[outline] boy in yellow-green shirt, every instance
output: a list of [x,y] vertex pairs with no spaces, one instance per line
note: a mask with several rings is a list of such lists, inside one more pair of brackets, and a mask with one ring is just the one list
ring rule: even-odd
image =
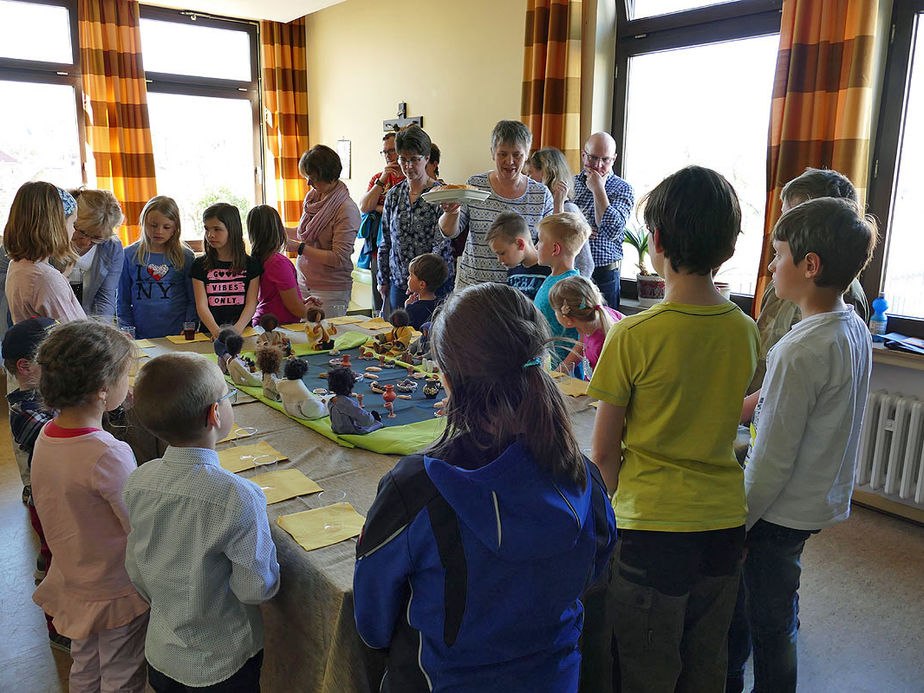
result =
[[726,637],[735,601],[745,533],[746,508],[742,470],[733,452],[742,399],[755,368],[760,342],[754,322],[715,290],[711,271],[732,256],[740,229],[740,208],[734,189],[722,176],[708,169],[690,166],[665,179],[643,201],[652,262],[666,284],[664,303],[618,322],[610,332],[587,392],[601,399],[593,432],[592,455],[613,495],[619,537],[606,596],[609,621],[603,638],[614,654],[613,679],[623,693],[638,691],[722,691],[726,674]]

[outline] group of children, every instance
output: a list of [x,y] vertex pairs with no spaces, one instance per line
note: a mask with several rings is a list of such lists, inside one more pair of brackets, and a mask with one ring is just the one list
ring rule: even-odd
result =
[[[605,305],[593,285],[577,276],[572,264],[589,231],[577,214],[554,214],[541,221],[536,247],[516,215],[499,215],[487,240],[509,271],[509,285],[486,283],[452,294],[431,318],[430,351],[445,385],[446,432],[422,454],[403,458],[383,479],[357,546],[353,601],[358,632],[368,645],[389,650],[383,690],[466,690],[710,691],[741,690],[744,661],[753,642],[756,691],[795,691],[799,559],[807,537],[847,516],[871,361],[870,334],[841,296],[871,257],[876,228],[849,199],[792,199],[773,232],[775,294],[800,306],[802,319],[771,351],[752,419],[756,432],[743,469],[732,448],[760,348],[756,325],[715,289],[711,273],[733,254],[742,216],[733,186],[712,170],[690,166],[663,180],[642,202],[653,264],[666,283],[664,303],[627,318]],[[20,385],[10,396],[12,430],[18,444],[31,451],[35,522],[44,538],[47,574],[34,595],[61,636],[72,639],[71,690],[143,690],[145,668],[153,690],[257,690],[262,659],[260,604],[279,589],[279,570],[260,489],[220,467],[214,447],[232,428],[234,395],[216,364],[194,354],[154,357],[139,370],[130,399],[141,424],[170,445],[163,457],[136,467],[130,448],[102,430],[102,416],[127,399],[131,342],[123,332],[96,321],[22,320],[3,337],[4,364]],[[207,258],[189,270],[197,308],[241,308],[201,322],[232,352],[256,295],[241,276],[259,277],[259,265],[246,258],[229,204],[206,210]],[[580,451],[562,395],[544,364],[556,348],[562,370],[586,361],[593,372],[587,391],[600,400],[588,459]],[[168,247],[180,224],[151,202],[145,216],[146,269],[131,276],[161,280],[187,261]],[[410,264],[408,313],[418,304],[431,314],[441,271],[423,255]],[[331,419],[355,427],[352,373],[346,368],[329,372]],[[36,251],[49,258],[65,232],[60,209],[51,243]],[[302,381],[293,358],[275,389]],[[245,285],[233,301],[226,285]]]

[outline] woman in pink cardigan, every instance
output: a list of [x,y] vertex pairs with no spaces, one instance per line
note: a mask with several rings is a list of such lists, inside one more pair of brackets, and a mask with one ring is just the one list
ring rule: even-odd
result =
[[299,170],[311,187],[304,200],[303,213],[296,232],[298,253],[297,265],[299,284],[303,296],[313,296],[322,301],[326,317],[344,316],[350,303],[353,264],[351,258],[360,222],[360,211],[350,197],[346,186],[339,178],[342,168],[338,153],[323,145],[316,145],[303,154],[299,162]]

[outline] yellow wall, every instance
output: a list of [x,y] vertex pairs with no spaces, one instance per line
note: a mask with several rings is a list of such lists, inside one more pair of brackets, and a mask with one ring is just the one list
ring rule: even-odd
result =
[[409,115],[424,115],[423,127],[442,151],[441,175],[448,183],[462,183],[470,175],[492,169],[489,150],[491,129],[499,119],[520,119],[526,4],[525,0],[404,0],[395,4],[378,0],[350,0],[307,16],[307,53],[309,100],[309,138],[312,145],[321,143],[335,148],[337,139],[352,140],[352,178],[346,181],[355,200],[362,196],[373,173],[381,169],[382,120],[395,117],[398,102],[406,101]]

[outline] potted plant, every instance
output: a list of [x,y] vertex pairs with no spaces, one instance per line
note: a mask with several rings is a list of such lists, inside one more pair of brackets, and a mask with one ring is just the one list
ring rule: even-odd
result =
[[626,227],[624,243],[634,247],[638,254],[638,273],[636,277],[639,305],[644,308],[650,307],[664,299],[665,284],[664,279],[655,273],[648,270],[645,259],[648,254],[648,245],[649,237],[646,230],[632,223]]

